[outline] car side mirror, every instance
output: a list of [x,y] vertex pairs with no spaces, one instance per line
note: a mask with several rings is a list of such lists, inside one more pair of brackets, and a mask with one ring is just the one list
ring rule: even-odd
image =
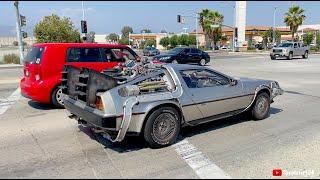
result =
[[234,86],[237,85],[237,80],[233,79],[230,79],[230,86]]

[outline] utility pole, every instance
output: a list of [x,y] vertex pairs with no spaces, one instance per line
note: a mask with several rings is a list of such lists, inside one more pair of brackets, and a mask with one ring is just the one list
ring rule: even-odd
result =
[[18,1],[14,1],[14,5],[16,10],[16,19],[17,17],[16,24],[17,38],[19,47],[20,57],[20,64],[23,64],[23,57],[24,59],[23,52],[23,48],[22,37],[21,33],[20,18],[19,8],[18,7],[19,3]]
[[272,40],[274,46],[275,44],[275,16],[277,7],[274,8],[273,22],[273,42]]
[[[85,12],[84,7],[84,3],[82,0],[82,19],[85,23],[86,28],[87,26],[87,22],[85,22]],[[87,32],[85,32],[84,35],[86,38],[86,42],[87,40]]]
[[235,30],[236,31],[235,25],[236,27],[236,21],[235,23],[236,15],[236,9],[235,4],[231,7],[233,7],[233,30],[232,45],[232,52],[235,52],[235,32],[236,34]]
[[196,33],[195,31],[196,37],[196,48],[198,49],[199,48],[198,45],[198,13],[194,13],[196,14],[196,19],[195,17],[196,23],[196,27],[195,25],[196,29]]

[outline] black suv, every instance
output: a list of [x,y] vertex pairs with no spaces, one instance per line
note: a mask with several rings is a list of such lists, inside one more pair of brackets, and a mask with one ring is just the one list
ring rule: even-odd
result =
[[171,50],[164,54],[155,56],[153,59],[153,61],[159,61],[163,63],[176,63],[183,64],[192,63],[196,63],[202,66],[203,66],[209,62],[210,62],[210,57],[208,54],[208,53],[202,51],[196,48],[184,47],[178,47]]

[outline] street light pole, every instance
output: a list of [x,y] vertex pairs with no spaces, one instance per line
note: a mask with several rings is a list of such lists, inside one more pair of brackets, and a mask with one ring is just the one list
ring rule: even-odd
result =
[[[84,7],[84,3],[82,0],[82,20],[85,21],[85,12]],[[84,33],[84,36],[87,37],[87,33]]]
[[20,64],[23,64],[23,48],[22,37],[21,33],[20,18],[19,7],[18,9],[19,2],[17,1],[15,1],[14,4],[16,11],[16,24],[17,38],[19,47],[20,57]]
[[233,30],[232,45],[232,52],[235,52],[235,27],[236,25],[235,18],[236,20],[235,16],[236,18],[235,5],[233,5]]
[[277,7],[274,8],[273,22],[273,46],[275,43],[275,15]]
[[196,47],[198,50],[198,36],[196,35],[198,35],[197,31],[198,27],[198,13],[194,13],[196,14],[196,19],[195,17],[196,23],[196,27],[195,25],[196,29],[196,33],[195,31],[196,37]]

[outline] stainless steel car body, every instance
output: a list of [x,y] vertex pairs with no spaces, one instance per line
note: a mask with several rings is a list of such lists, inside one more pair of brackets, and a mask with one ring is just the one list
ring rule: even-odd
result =
[[[246,111],[252,104],[259,91],[265,91],[270,94],[271,101],[274,97],[283,93],[283,91],[276,81],[265,80],[244,78],[234,78],[216,71],[207,67],[190,65],[166,64],[162,66],[161,70],[143,77],[139,77],[125,84],[120,85],[105,92],[99,92],[96,96],[100,96],[104,109],[100,110],[86,106],[86,104],[78,100],[74,100],[66,96],[65,103],[67,108],[71,113],[75,114],[70,107],[75,106],[82,108],[83,111],[87,111],[95,115],[105,118],[112,117],[116,117],[116,124],[115,128],[110,128],[100,127],[87,117],[81,117],[90,124],[98,128],[112,141],[122,141],[127,133],[131,133],[138,134],[143,131],[143,126],[148,117],[148,114],[160,106],[170,106],[176,108],[182,118],[182,125],[194,125],[234,115]],[[182,76],[181,72],[187,70],[205,70],[222,76],[228,79],[228,84],[213,87],[193,88],[189,88]],[[141,94],[129,96],[121,96],[118,91],[125,87],[131,86],[150,78],[157,76],[164,73],[167,78],[167,83],[171,90],[166,92],[155,92],[147,94]],[[108,135],[110,131],[117,132],[117,136],[113,139]]]

